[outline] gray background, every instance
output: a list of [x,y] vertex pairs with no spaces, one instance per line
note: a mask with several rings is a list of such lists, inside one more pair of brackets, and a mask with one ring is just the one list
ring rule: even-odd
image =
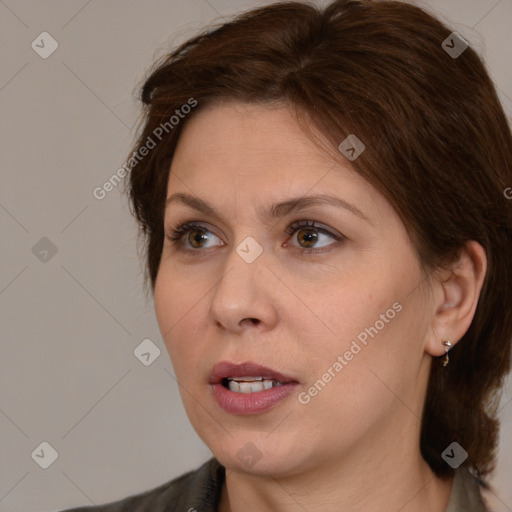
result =
[[[190,427],[181,404],[171,365],[157,326],[151,301],[146,301],[142,287],[142,269],[136,251],[136,226],[117,187],[102,200],[93,198],[93,189],[102,185],[121,166],[133,140],[138,113],[134,92],[154,58],[193,34],[206,24],[265,2],[226,0],[88,0],[0,0],[0,47],[1,157],[0,218],[1,239],[0,300],[2,352],[0,363],[0,512],[41,512],[114,500],[156,486],[209,459],[211,453]],[[486,60],[508,113],[512,113],[512,0],[438,0],[420,3],[450,22]],[[493,480],[498,490],[492,501],[497,512],[512,511],[512,395],[508,385],[499,411],[503,422],[498,469]],[[43,60],[30,45],[45,30],[59,43],[56,52]],[[146,338],[162,351],[159,357],[146,367],[134,356],[134,349]],[[40,443],[48,442],[59,456],[46,470],[37,463],[50,455]],[[43,253],[49,246],[48,238],[58,251]]]

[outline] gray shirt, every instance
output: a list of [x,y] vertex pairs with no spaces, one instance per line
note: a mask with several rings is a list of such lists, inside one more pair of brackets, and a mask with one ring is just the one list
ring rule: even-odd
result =
[[[69,509],[60,512],[205,512],[217,512],[218,506],[225,477],[225,468],[219,464],[216,459],[212,458],[197,469],[145,492],[99,506],[92,506]],[[462,466],[455,471],[452,492],[446,512],[487,512],[482,500],[478,480],[464,467]]]

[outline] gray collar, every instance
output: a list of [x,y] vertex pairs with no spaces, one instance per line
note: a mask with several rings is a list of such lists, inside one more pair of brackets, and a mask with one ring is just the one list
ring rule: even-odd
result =
[[481,497],[481,487],[477,478],[469,471],[467,467],[463,466],[456,470],[454,478],[452,490],[446,512],[488,512]]

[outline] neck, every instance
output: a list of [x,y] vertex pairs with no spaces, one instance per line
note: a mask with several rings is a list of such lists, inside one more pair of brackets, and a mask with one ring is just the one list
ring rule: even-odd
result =
[[218,512],[260,512],[264,511],[297,512],[318,512],[328,510],[346,510],[350,512],[388,512],[393,509],[402,512],[416,512],[423,509],[432,512],[445,512],[451,493],[453,478],[442,480],[435,475],[420,455],[416,436],[402,437],[397,436],[395,441],[387,444],[386,450],[382,450],[382,440],[370,435],[375,441],[366,444],[366,454],[354,453],[338,458],[339,463],[333,463],[332,456],[300,473],[282,475],[275,472],[256,475],[227,469]]

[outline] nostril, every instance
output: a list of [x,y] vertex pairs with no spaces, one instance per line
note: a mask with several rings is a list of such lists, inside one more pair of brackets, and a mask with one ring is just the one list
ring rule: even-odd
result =
[[241,320],[240,325],[243,325],[244,323],[249,322],[255,325],[258,325],[260,322],[260,320],[256,318],[243,318],[245,319]]

